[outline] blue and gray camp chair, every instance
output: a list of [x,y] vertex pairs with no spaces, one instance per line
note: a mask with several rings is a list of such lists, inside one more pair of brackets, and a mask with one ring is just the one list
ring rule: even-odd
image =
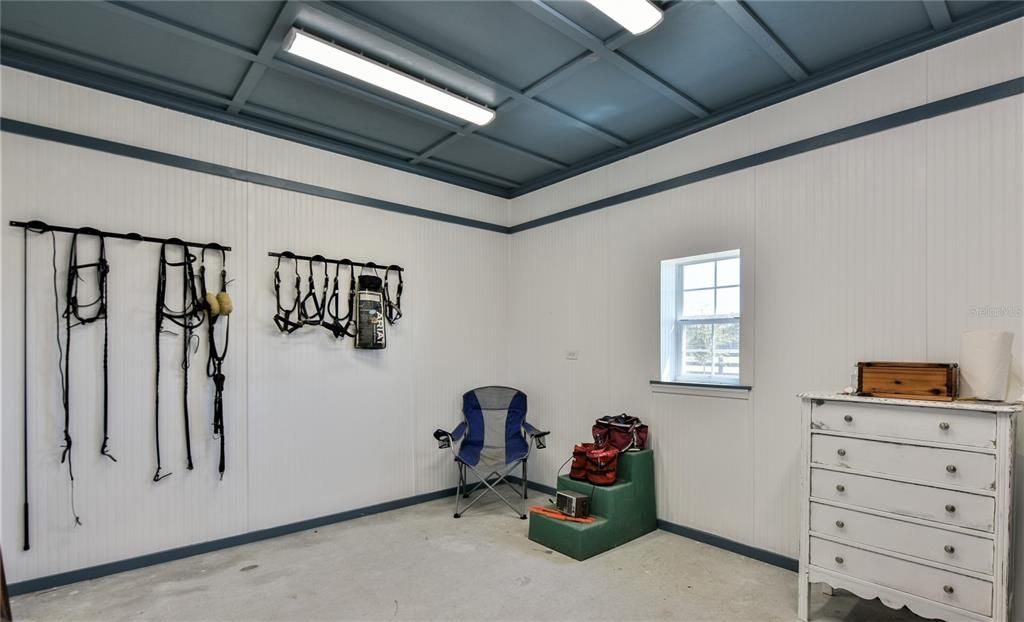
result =
[[[462,508],[460,503],[483,485],[495,494],[523,519],[526,519],[527,473],[527,462],[532,447],[544,448],[547,431],[540,431],[525,421],[527,410],[527,395],[513,388],[490,385],[472,390],[463,395],[463,421],[451,432],[439,429],[433,433],[441,449],[450,448],[460,471],[454,518],[458,518],[488,492],[484,491]],[[521,497],[519,509],[503,495],[496,487],[503,482]],[[505,479],[520,463],[522,468],[521,489],[518,489]],[[467,469],[476,475],[480,480],[472,489],[468,490]],[[458,442],[458,448],[453,447],[453,441]]]

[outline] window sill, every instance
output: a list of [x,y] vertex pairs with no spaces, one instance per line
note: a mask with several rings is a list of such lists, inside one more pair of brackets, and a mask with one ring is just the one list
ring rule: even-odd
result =
[[668,382],[651,380],[650,384],[652,393],[696,396],[705,397],[716,397],[746,400],[750,399],[752,386],[746,385],[721,384],[686,382]]

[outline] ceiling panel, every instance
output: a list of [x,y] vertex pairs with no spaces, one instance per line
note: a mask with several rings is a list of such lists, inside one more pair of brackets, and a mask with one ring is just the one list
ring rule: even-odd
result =
[[246,61],[205,46],[199,46],[179,36],[161,31],[86,2],[5,2],[0,2],[0,23],[5,31],[25,35],[58,46],[199,87],[217,94],[231,96],[250,64]]
[[562,82],[541,94],[538,98],[605,130],[629,140],[636,140],[649,134],[660,128],[682,123],[694,117],[651,89],[603,61],[598,61],[577,72]]
[[466,1],[359,2],[345,3],[345,7],[455,58],[462,59],[464,64],[521,90],[581,53],[583,49],[556,33],[508,2]]
[[290,114],[416,152],[421,151],[447,134],[445,130],[405,116],[398,115],[364,100],[301,80],[274,70],[268,70],[249,99],[250,103]]
[[[678,89],[713,110],[721,108],[730,103],[790,82],[790,76],[774,62],[753,39],[737,25],[716,3],[696,3],[670,12],[659,26],[644,36],[636,38],[621,49],[623,53]],[[672,54],[664,53],[671,48]]]
[[921,0],[893,0],[883,1],[861,0],[842,0],[814,2],[785,0],[787,1],[753,2],[748,5],[797,57],[804,66],[812,70],[820,69],[907,35],[931,29],[931,24]]
[[275,1],[265,1],[235,0],[218,2],[172,1],[155,2],[148,0],[127,2],[127,3],[145,11],[206,32],[256,51],[259,47],[284,3]]
[[521,183],[527,180],[552,172],[556,169],[524,154],[484,140],[477,136],[469,135],[447,145],[437,154],[436,159],[453,163]]
[[570,163],[584,159],[613,147],[610,143],[573,126],[561,116],[548,110],[520,105],[508,111],[501,112],[492,123],[482,129],[480,133],[498,138],[511,143],[528,146],[530,150],[534,151],[564,163]]

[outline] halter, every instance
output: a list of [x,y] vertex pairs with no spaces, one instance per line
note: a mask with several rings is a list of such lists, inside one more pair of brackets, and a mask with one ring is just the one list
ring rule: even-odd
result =
[[[324,310],[324,320],[321,325],[333,334],[335,338],[353,337],[356,335],[350,329],[353,319],[353,303],[355,291],[355,279],[354,266],[350,260],[344,259],[335,264],[335,271],[331,293],[327,300]],[[349,265],[350,275],[348,291],[348,311],[344,317],[339,317],[340,290],[339,277],[340,267],[343,264]]]
[[[187,245],[179,239],[171,238],[161,244],[158,271],[158,280],[156,302],[155,348],[156,353],[155,434],[157,467],[152,481],[157,482],[170,475],[161,473],[159,422],[160,335],[164,332],[175,333],[163,330],[163,323],[165,319],[182,328],[184,333],[181,367],[184,371],[183,386],[183,413],[187,469],[192,471],[193,465],[191,451],[188,392],[188,381],[190,362],[189,351],[194,332],[204,321],[203,307],[198,298],[195,283],[194,264],[197,258],[190,253]],[[182,301],[180,310],[174,310],[168,306],[166,296],[167,267],[182,268]],[[181,250],[182,258],[180,262],[167,261],[167,246],[178,246]]]
[[[309,271],[307,276],[308,292],[301,300],[299,306],[299,321],[305,326],[314,326],[322,324],[325,318],[325,312],[327,293],[329,282],[326,259],[321,255],[315,255],[308,260]],[[323,288],[320,296],[317,296],[317,292],[313,274],[314,270],[313,263],[321,263],[323,267]],[[311,301],[313,308],[312,314],[308,308]]]
[[[403,271],[401,267],[396,265],[391,265],[386,268],[383,284],[383,288],[385,305],[385,317],[392,326],[402,317],[401,302],[401,298],[404,287],[403,278]],[[396,272],[398,276],[398,281],[395,300],[392,302],[389,285],[389,276],[392,271]]]
[[[212,378],[215,386],[213,426],[214,437],[220,441],[220,454],[218,470],[222,480],[225,469],[225,445],[223,403],[223,393],[225,378],[222,369],[229,345],[230,329],[230,313],[224,315],[225,319],[224,341],[221,347],[217,346],[215,326],[221,315],[213,312],[207,302],[209,352],[207,362],[207,377]],[[206,282],[206,275],[205,254],[208,249],[219,251],[221,258],[220,285],[220,292],[226,292],[227,281],[226,260],[226,253],[220,245],[208,244],[201,250],[200,277],[200,285],[204,302],[208,299],[209,292]]]
[[[274,283],[277,311],[273,319],[280,331],[286,334],[291,334],[303,326],[300,296],[301,278],[299,274],[297,261],[293,253],[285,252],[278,257],[274,275]],[[295,289],[294,299],[291,308],[283,307],[280,295],[281,278],[280,273],[281,258],[289,258],[294,263]],[[297,320],[291,320],[292,313],[297,313]]]

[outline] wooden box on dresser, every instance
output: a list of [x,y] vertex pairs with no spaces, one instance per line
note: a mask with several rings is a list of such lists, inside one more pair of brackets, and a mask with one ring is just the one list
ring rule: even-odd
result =
[[921,616],[934,619],[1011,621],[1013,574],[1013,464],[1016,417],[1021,405],[977,402],[939,402],[806,393],[802,397],[801,525],[798,617],[807,621],[810,584],[823,583],[868,599],[877,598],[891,608],[907,607]]

